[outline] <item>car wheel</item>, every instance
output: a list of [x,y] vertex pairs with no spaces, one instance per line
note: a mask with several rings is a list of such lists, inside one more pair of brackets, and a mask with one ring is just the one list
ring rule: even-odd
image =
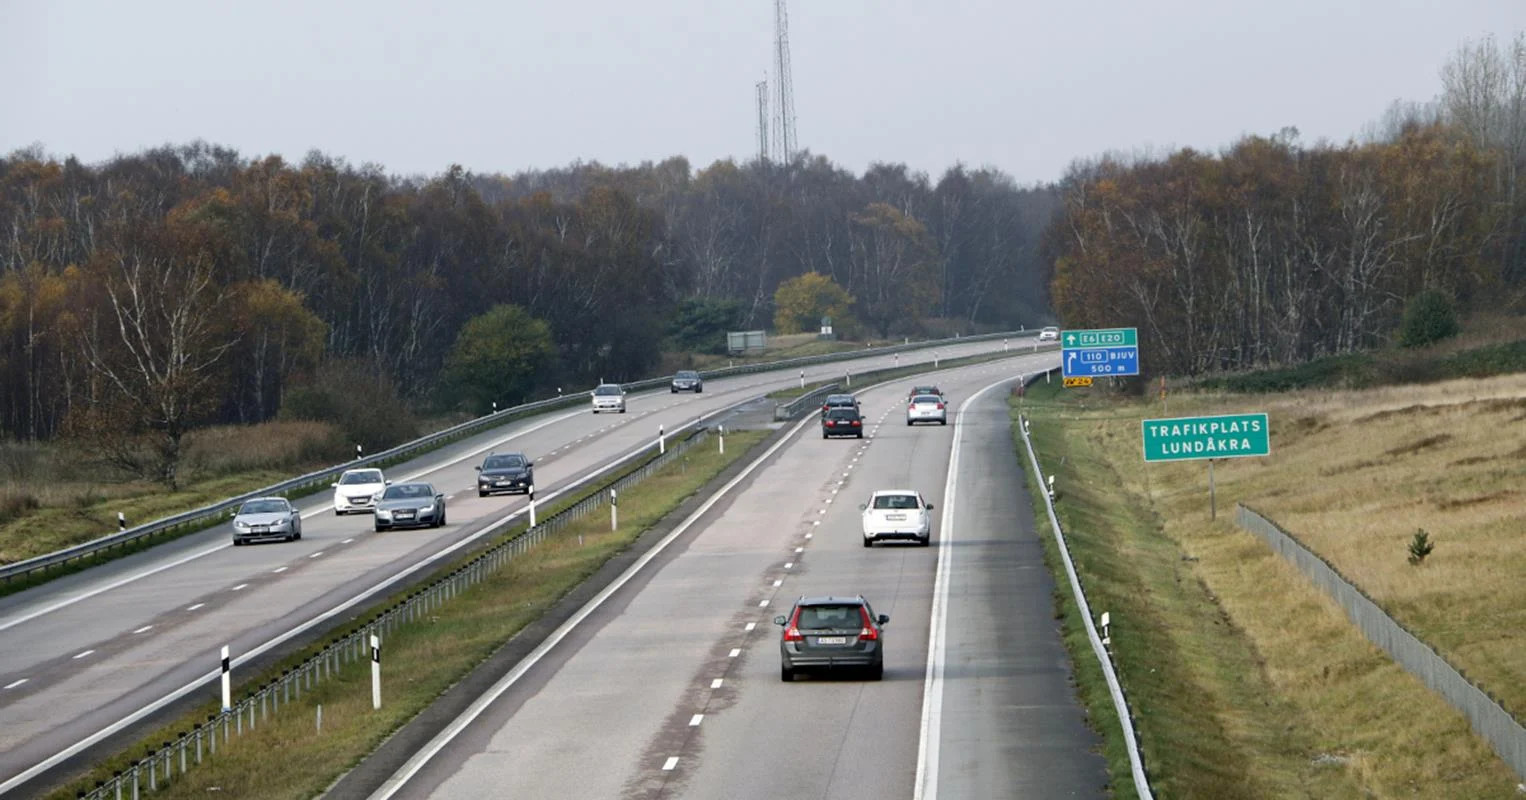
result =
[[695,393],[703,393],[703,389],[704,388],[700,387],[695,389]]
[[942,425],[946,426],[947,422],[946,418],[941,420],[940,421],[940,425]]
[[906,423],[907,427],[911,427],[913,424],[912,420],[908,419]]
[[863,438],[863,434],[861,431],[857,433],[856,438],[861,439]]
[[672,388],[670,392],[670,393],[675,394],[679,392],[676,388]]
[[623,414],[626,413],[626,409],[622,407],[619,411],[619,413]]
[[883,661],[870,666],[867,671],[867,676],[870,681],[880,681],[883,677]]
[[795,670],[788,666],[781,665],[780,677],[782,682],[793,682],[795,675]]
[[242,540],[237,538],[233,538],[233,546],[242,546],[246,543]]
[[930,546],[930,535],[922,537],[918,540],[921,547],[926,547]]
[[484,497],[488,496],[489,493],[485,491],[480,491],[479,489],[479,497]]
[[822,433],[822,437],[824,440],[829,438],[829,434],[827,432],[823,431]]
[[375,533],[376,532],[382,532],[384,529],[384,527],[380,525],[373,525]]
[[302,539],[302,534],[300,530],[298,530],[294,536],[294,540],[298,540],[298,541]]
[[863,546],[867,548],[872,547],[874,540],[872,537],[867,537],[863,537]]

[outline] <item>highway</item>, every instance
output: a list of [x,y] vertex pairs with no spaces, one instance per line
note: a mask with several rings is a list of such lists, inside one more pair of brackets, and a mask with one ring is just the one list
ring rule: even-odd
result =
[[[431,480],[448,494],[449,524],[443,529],[373,533],[368,515],[333,516],[326,491],[298,503],[304,516],[302,541],[233,548],[223,527],[207,531],[0,599],[0,794],[8,791],[107,734],[122,731],[203,685],[216,671],[220,646],[230,644],[236,669],[262,653],[266,659],[302,641],[305,630],[345,612],[468,542],[496,521],[523,509],[526,500],[518,496],[476,497],[474,466],[491,450],[523,450],[535,461],[541,499],[622,455],[654,444],[660,426],[671,432],[695,419],[798,381],[798,370],[709,380],[702,395],[670,395],[665,390],[629,396],[629,414],[593,414],[584,409],[555,412],[514,422],[388,470],[388,478]],[[935,352],[943,359],[1003,349],[1000,341],[941,347]],[[835,364],[804,368],[807,381],[841,376],[845,366]],[[892,366],[891,356],[873,355],[852,363],[857,370]],[[934,351],[901,353],[899,365],[932,361]]]
[[[649,563],[589,612],[581,625],[520,675],[511,674],[404,763],[363,765],[330,793],[335,798],[567,797],[571,798],[1102,797],[1107,783],[1105,766],[1070,684],[1070,667],[1053,614],[1052,592],[1007,420],[1005,397],[1017,374],[1055,365],[1051,353],[942,372],[935,378],[958,410],[947,427],[904,425],[906,380],[860,394],[871,434],[861,440],[822,440],[812,419],[711,508],[700,510]],[[770,621],[801,594],[859,594],[887,615],[885,679],[875,683],[853,676],[779,680],[778,628]],[[874,489],[917,488],[938,508],[932,548],[887,543],[868,550],[861,545],[858,507]]]

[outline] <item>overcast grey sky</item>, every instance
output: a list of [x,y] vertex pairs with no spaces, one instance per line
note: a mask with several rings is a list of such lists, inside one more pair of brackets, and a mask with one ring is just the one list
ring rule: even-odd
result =
[[[201,139],[234,147],[247,157],[275,152],[298,160],[311,148],[404,174],[437,173],[454,161],[478,172],[512,172],[593,159],[612,165],[684,155],[698,168],[722,157],[748,158],[756,151],[754,83],[771,71],[773,0],[594,0],[211,2],[204,0],[0,0],[0,153],[39,142],[48,152],[94,162],[145,147]],[[1524,0],[1378,0],[973,2],[969,0],[792,0],[789,15],[799,144],[857,172],[875,160],[904,162],[935,177],[954,162],[998,167],[1024,182],[1055,180],[1074,157],[1152,146],[1219,147],[1242,135],[1297,126],[1306,141],[1353,137],[1394,99],[1427,100],[1439,92],[1438,68],[1463,40],[1493,33],[1503,40],[1526,26]]]

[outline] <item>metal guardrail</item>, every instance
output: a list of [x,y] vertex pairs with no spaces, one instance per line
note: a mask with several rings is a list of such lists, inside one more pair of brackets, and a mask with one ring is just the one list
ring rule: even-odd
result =
[[775,421],[785,421],[797,418],[808,408],[814,408],[829,394],[839,393],[842,389],[838,383],[830,383],[813,390],[794,399],[787,403],[777,405],[774,414]]
[[[1054,538],[1093,651],[1101,666],[1124,736],[1124,743],[1129,761],[1135,790],[1139,798],[1150,800],[1153,796],[1145,770],[1131,711],[1112,663],[1111,657],[1096,628],[1087,598],[1071,557],[1064,533],[1055,513],[1052,496],[1043,484],[1043,473],[1029,434],[1029,424],[1026,417],[1019,416],[1019,428],[1033,471],[1033,475],[1040,483],[1040,492],[1044,497],[1047,515],[1053,530]],[[1055,368],[1029,377],[1026,382],[1036,381],[1039,376],[1058,370]]]
[[[0,567],[0,582],[7,582],[116,548],[131,546],[145,539],[181,526],[200,526],[228,515],[245,501],[257,497],[287,494],[330,482],[345,470],[392,462],[527,415],[575,405],[586,400],[592,392],[585,391],[519,405],[471,420],[394,447],[376,454],[307,474],[193,510],[130,528],[74,546]],[[940,339],[857,351],[810,356],[702,371],[702,378],[711,379],[859,359],[866,353],[886,354],[975,342],[1035,337],[1037,330]],[[630,392],[665,386],[672,378],[666,376],[622,384]]]
[[[191,769],[231,746],[233,736],[241,737],[247,728],[251,733],[281,710],[348,666],[371,661],[370,640],[373,635],[385,642],[396,628],[428,618],[430,613],[577,520],[603,508],[611,490],[618,492],[641,482],[708,439],[709,429],[698,428],[657,456],[621,476],[605,482],[583,499],[483,552],[369,619],[346,635],[337,638],[294,667],[282,671],[278,677],[249,690],[241,701],[182,732],[128,765],[80,796],[92,800],[132,797],[168,787],[176,776],[183,776]],[[517,520],[503,523],[495,536],[519,524]]]

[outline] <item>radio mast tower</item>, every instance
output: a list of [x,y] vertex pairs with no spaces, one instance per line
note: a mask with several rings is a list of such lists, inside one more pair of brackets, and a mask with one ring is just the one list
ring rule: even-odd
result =
[[758,120],[757,125],[758,154],[760,165],[769,163],[769,128],[768,105],[769,97],[767,79],[755,83]]
[[788,35],[786,0],[775,0],[776,37],[775,42],[775,78],[777,90],[777,103],[774,124],[774,143],[778,163],[790,164],[796,149],[795,121]]

